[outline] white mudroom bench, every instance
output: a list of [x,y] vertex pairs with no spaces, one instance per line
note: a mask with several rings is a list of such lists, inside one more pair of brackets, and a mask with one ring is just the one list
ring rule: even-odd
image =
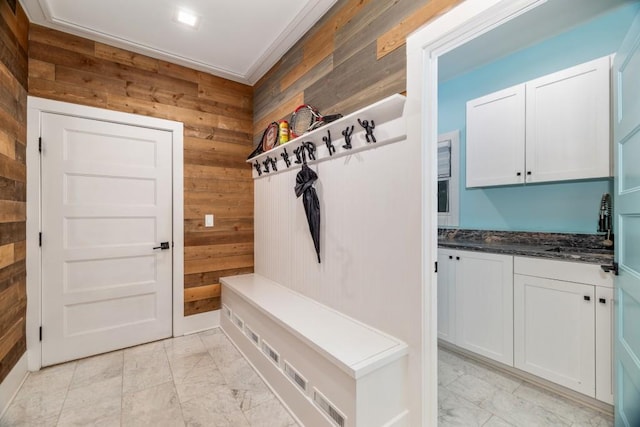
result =
[[377,426],[393,427],[406,426],[408,421],[406,384],[408,347],[404,342],[360,322],[258,274],[249,274],[222,278],[222,305],[221,328],[304,426],[372,427]]

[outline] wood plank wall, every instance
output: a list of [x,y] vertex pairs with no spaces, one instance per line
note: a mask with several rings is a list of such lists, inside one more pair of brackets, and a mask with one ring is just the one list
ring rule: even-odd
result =
[[347,114],[395,93],[403,93],[406,89],[406,55],[405,42],[407,35],[437,16],[447,11],[462,0],[432,0],[428,1],[402,0],[339,0],[334,6],[254,87],[254,141],[258,141],[269,122],[289,118],[292,111],[300,104],[307,103],[316,107],[324,114],[340,113]]
[[[219,277],[253,271],[253,186],[250,167],[244,162],[251,150],[253,91],[251,87],[198,71],[32,24],[29,33],[29,95],[183,122],[185,131],[184,155],[185,215],[185,316],[218,309],[220,305]],[[207,212],[215,214],[215,228],[204,228],[204,216]]]
[[25,320],[26,316],[26,267],[25,262],[26,240],[26,144],[27,62],[28,36],[29,21],[18,3],[15,14],[6,0],[0,0],[0,382],[2,382],[26,350]]

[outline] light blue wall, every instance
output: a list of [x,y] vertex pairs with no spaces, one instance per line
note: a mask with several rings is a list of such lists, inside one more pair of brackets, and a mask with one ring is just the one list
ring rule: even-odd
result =
[[599,203],[602,193],[612,191],[611,179],[479,189],[465,189],[465,147],[466,135],[465,110],[467,101],[504,88],[610,54],[617,50],[639,7],[637,3],[620,7],[589,22],[545,41],[439,85],[439,134],[459,129],[461,133],[461,157],[460,228],[502,230],[595,233]]

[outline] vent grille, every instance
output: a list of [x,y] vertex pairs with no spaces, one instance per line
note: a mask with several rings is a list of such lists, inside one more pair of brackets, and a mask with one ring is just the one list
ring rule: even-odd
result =
[[317,389],[314,389],[314,401],[317,406],[333,421],[336,426],[340,427],[344,427],[345,423],[345,417],[336,409],[334,405],[327,400]]
[[257,334],[250,328],[246,325],[245,326],[245,333],[249,338],[249,339],[255,343],[255,345],[259,346],[260,338],[258,334]]
[[306,379],[294,368],[287,362],[285,360],[284,365],[284,371],[286,374],[301,390],[306,392],[308,383]]
[[231,319],[231,317],[232,313],[230,308],[224,304],[222,305],[223,309],[223,312],[224,314],[227,318]]
[[244,324],[244,322],[237,314],[233,314],[233,323],[241,330],[243,330]]
[[262,343],[262,350],[264,354],[268,357],[277,365],[279,365],[280,356],[279,355],[272,347],[263,340]]

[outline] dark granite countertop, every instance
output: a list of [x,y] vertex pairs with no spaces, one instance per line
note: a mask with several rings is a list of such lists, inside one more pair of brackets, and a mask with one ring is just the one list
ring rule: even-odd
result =
[[438,247],[444,248],[533,257],[598,264],[611,264],[613,260],[613,249],[603,246],[604,236],[599,235],[560,233],[510,232],[482,230],[439,229]]

